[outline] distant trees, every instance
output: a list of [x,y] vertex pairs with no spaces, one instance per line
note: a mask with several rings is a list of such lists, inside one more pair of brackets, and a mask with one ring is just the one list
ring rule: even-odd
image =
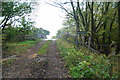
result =
[[[33,27],[33,23],[28,22],[26,22],[30,24],[29,25],[25,25],[26,21],[24,21],[24,24],[23,22],[21,26],[23,27],[15,26],[17,27],[9,26],[4,29],[4,33],[2,37],[3,37],[2,40],[3,38],[3,42],[19,42],[27,40],[31,40],[42,39],[47,38],[46,35],[49,35],[50,32],[41,28],[37,28]],[[32,26],[29,26],[30,25]]]
[[32,32],[31,34],[35,37],[33,38],[39,38],[40,40],[40,38],[44,39],[48,38],[46,36],[50,34],[50,32],[41,28],[34,28],[33,27]]

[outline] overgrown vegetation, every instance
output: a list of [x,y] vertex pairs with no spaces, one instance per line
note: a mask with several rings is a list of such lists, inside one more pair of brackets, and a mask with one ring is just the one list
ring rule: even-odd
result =
[[[80,50],[76,50],[74,46],[71,44],[65,41],[58,39],[57,42],[58,47],[62,57],[63,57],[64,60],[66,64],[65,63],[66,67],[70,68],[69,69],[69,74],[70,74],[72,78],[116,78],[118,77],[118,67],[117,65],[113,66],[111,63],[111,62],[106,55],[102,54],[94,53],[92,53],[85,48],[81,48]],[[117,70],[116,70],[112,68],[116,68]],[[116,62],[117,63],[115,60],[114,63]]]
[[71,77],[76,78],[117,78],[120,73],[119,67],[119,61],[118,57],[120,53],[120,25],[120,1],[118,2],[94,2],[94,0],[91,2],[85,0],[85,1],[80,2],[80,0],[69,0],[68,2],[64,1],[51,1],[50,4],[60,8],[64,10],[67,14],[66,15],[65,22],[64,20],[63,25],[64,27],[59,30],[56,36],[56,38],[62,39],[57,41],[58,45],[58,47],[62,56],[66,63],[66,65],[69,69],[69,74],[70,72]]
[[39,51],[37,52],[40,56],[40,54],[44,54],[47,53],[47,50],[51,42],[51,40],[50,40],[46,42],[41,46],[43,47],[40,47]]
[[35,45],[36,42],[41,41],[39,40],[35,40],[35,41],[31,40],[27,40],[29,41],[26,41],[15,43],[16,42],[12,43],[6,43],[7,47],[7,49],[2,52],[4,52],[2,56],[5,57],[11,56],[14,55],[18,55],[18,56],[25,53],[28,49]]

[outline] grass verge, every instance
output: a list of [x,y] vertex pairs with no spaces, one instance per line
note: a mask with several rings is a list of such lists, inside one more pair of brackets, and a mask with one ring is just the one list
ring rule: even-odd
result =
[[25,41],[16,43],[6,43],[7,47],[7,49],[5,50],[3,50],[3,57],[6,57],[14,55],[20,55],[24,54],[27,50],[28,49],[35,45],[36,41],[37,42],[41,40],[31,41],[33,40],[27,40],[29,41]]
[[50,40],[46,42],[41,46],[43,47],[40,47],[39,52],[38,50],[37,54],[41,55],[39,54],[43,54],[47,53],[47,50],[51,42],[51,40]]

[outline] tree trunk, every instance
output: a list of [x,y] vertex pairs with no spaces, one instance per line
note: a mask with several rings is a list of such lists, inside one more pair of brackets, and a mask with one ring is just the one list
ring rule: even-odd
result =
[[91,42],[91,47],[94,48],[94,40],[95,36],[94,29],[94,19],[93,10],[93,6],[94,2],[92,2],[91,7],[91,37],[92,35]]
[[111,22],[109,29],[109,33],[108,40],[109,46],[111,43],[111,36],[112,30],[112,26],[114,22],[116,13],[115,12],[114,17]]
[[107,56],[108,54],[107,47],[108,47],[105,41],[106,39],[105,40],[106,36],[105,35],[106,25],[107,21],[104,25],[104,31],[102,35],[103,36],[102,41],[102,48],[103,54],[104,52]]
[[[103,36],[102,41],[102,48],[103,54],[104,52],[107,56],[109,52],[108,47],[109,47],[108,44],[106,44],[105,40],[106,42],[106,33],[105,35],[106,31],[106,28],[108,19],[107,21],[106,19],[103,29],[104,31],[102,35]],[[106,16],[108,12],[109,5],[110,3],[108,1],[106,4],[105,2],[105,7],[103,7],[104,10],[103,15],[105,15]],[[108,17],[107,16],[107,18],[108,18]]]
[[97,50],[100,51],[100,47],[99,38],[98,37],[94,37],[96,38]]
[[8,16],[5,21],[3,25],[1,26],[2,28],[2,32],[4,30],[7,23],[9,19],[9,16]]
[[118,36],[116,46],[117,44],[116,53],[117,55],[120,51],[120,0],[117,5],[118,5]]
[[[87,12],[88,6],[88,2],[86,2],[86,13],[85,17],[86,15],[85,19],[86,23],[85,27],[85,31],[88,32],[88,10]],[[89,41],[88,40],[87,36],[85,36],[85,42]]]
[[[73,11],[73,13],[74,17],[73,15],[76,25],[76,47],[79,48],[79,38],[78,40],[79,36],[78,33],[80,28],[79,23],[79,19],[78,14],[75,10],[73,3],[73,2],[74,1],[70,0]],[[77,4],[79,4],[79,0],[77,2]],[[76,7],[76,9],[77,9],[77,8]]]

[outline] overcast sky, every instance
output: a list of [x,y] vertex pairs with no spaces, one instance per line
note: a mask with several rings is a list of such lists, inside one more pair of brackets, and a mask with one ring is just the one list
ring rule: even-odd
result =
[[37,7],[32,14],[33,15],[35,16],[36,15],[35,19],[34,19],[36,23],[35,27],[36,25],[36,27],[45,29],[49,31],[50,31],[50,36],[49,34],[48,38],[52,38],[50,37],[55,36],[58,30],[63,27],[62,25],[63,21],[65,18],[65,12],[64,12],[60,9],[45,3],[44,1],[48,1],[46,0],[41,0],[39,6],[37,6]]

